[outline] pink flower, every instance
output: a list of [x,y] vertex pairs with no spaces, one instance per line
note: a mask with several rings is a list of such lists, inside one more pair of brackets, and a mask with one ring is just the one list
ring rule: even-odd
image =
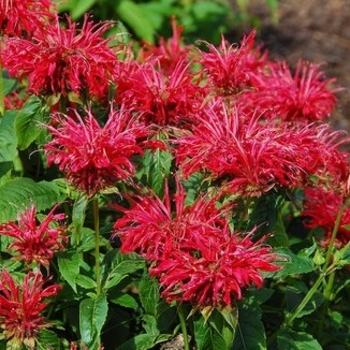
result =
[[180,165],[185,178],[198,171],[205,172],[210,180],[218,180],[232,192],[254,196],[267,191],[274,187],[281,188],[289,188],[304,187],[308,182],[311,175],[318,176],[322,182],[333,187],[346,180],[349,172],[348,155],[338,150],[340,132],[330,131],[328,125],[316,125],[299,127],[288,123],[277,123],[273,121],[263,121],[256,110],[255,116],[247,116],[237,108],[229,110],[220,101],[207,106],[202,116],[198,118],[198,124],[193,127],[193,132],[185,134],[174,142],[179,146],[176,150],[176,162]]
[[51,260],[55,252],[64,249],[63,243],[67,242],[68,238],[64,234],[66,227],[61,225],[61,221],[65,218],[65,214],[54,214],[57,205],[49,212],[43,221],[39,222],[36,218],[36,207],[33,205],[19,216],[17,223],[11,221],[0,225],[0,235],[5,235],[14,239],[7,248],[10,252],[13,251],[18,255],[14,256],[18,260],[23,260],[28,264],[35,262],[48,268]]
[[[338,213],[343,200],[341,195],[333,191],[326,191],[320,188],[307,188],[305,191],[305,199],[304,208],[301,214],[304,219],[304,226],[311,229],[322,228],[324,231],[320,241],[322,245],[327,247],[332,234]],[[338,249],[346,245],[350,239],[350,230],[348,226],[350,225],[350,208],[346,207],[342,215],[339,228],[337,234],[335,244]]]
[[34,94],[47,96],[52,95],[68,96],[72,92],[83,98],[103,98],[107,92],[111,81],[117,59],[115,51],[109,47],[110,39],[105,39],[101,36],[110,28],[110,23],[94,24],[85,16],[81,28],[77,30],[77,23],[73,23],[68,17],[68,28],[62,28],[57,17],[55,22],[34,33],[31,41],[19,38],[8,38],[1,53],[4,67],[8,69],[10,75],[21,80],[28,77],[28,90]]
[[57,164],[60,170],[64,172],[68,180],[78,189],[84,191],[91,196],[104,189],[114,186],[118,180],[126,180],[135,174],[135,167],[131,161],[132,156],[142,155],[145,149],[164,147],[163,143],[151,140],[147,141],[147,137],[151,135],[150,127],[146,127],[128,112],[122,108],[120,111],[111,110],[108,120],[104,126],[100,126],[90,110],[86,111],[86,117],[82,118],[76,110],[72,111],[76,118],[70,117],[66,115],[54,114],[52,118],[58,127],[46,126],[54,138],[44,146],[48,161],[48,165]]
[[336,79],[325,79],[322,71],[320,71],[320,65],[310,63],[299,60],[294,75],[292,73],[286,62],[270,64],[263,72],[252,74],[252,79],[254,88],[242,96],[242,104],[253,106],[259,105],[266,118],[276,118],[284,120],[303,122],[305,123],[317,121],[323,121],[330,116],[334,109],[337,100],[334,94],[339,88],[331,88]]
[[47,20],[54,17],[54,13],[50,11],[55,9],[55,4],[49,0],[0,0],[0,34],[4,34],[10,36],[20,36],[24,35],[29,36],[44,25]]
[[254,285],[259,288],[263,285],[264,279],[260,271],[271,272],[281,268],[271,262],[278,258],[272,251],[270,247],[262,245],[264,238],[256,242],[251,241],[254,231],[248,234],[237,232],[231,232],[227,226],[222,230],[218,230],[207,238],[207,244],[197,243],[195,239],[191,239],[191,250],[174,249],[161,259],[157,267],[151,267],[150,272],[151,276],[158,277],[162,288],[162,295],[167,302],[178,301],[189,301],[196,307],[204,307],[208,306],[220,308],[232,305],[234,301],[242,298],[242,289],[250,287]]
[[38,334],[41,329],[51,326],[50,323],[46,322],[42,312],[49,304],[42,300],[56,295],[61,288],[59,285],[52,285],[44,287],[45,281],[40,273],[29,272],[25,277],[23,281],[19,283],[5,270],[0,273],[0,324],[3,331],[0,335],[0,338],[5,339],[8,345],[13,345],[13,348],[19,348],[24,345],[30,349],[35,349],[35,341]]
[[259,48],[253,49],[256,32],[252,31],[249,35],[245,36],[239,46],[235,44],[229,45],[223,36],[220,46],[217,48],[211,44],[206,43],[210,52],[198,51],[201,57],[200,61],[203,70],[208,76],[208,78],[214,89],[216,94],[225,96],[239,93],[244,89],[251,87],[250,79],[252,74],[265,65],[268,54],[261,55]]

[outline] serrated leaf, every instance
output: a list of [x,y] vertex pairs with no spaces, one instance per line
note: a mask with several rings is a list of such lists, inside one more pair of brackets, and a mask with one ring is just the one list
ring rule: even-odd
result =
[[14,89],[17,82],[15,79],[11,79],[3,78],[3,92],[4,96],[5,96],[11,92]]
[[322,350],[321,345],[309,334],[301,332],[296,332],[289,330],[284,330],[279,334],[277,338],[278,346],[280,350]]
[[38,183],[29,178],[17,178],[7,182],[0,187],[0,223],[17,219],[18,211],[23,210],[28,207],[33,203],[35,204],[37,211],[41,211],[50,208],[58,202],[60,201],[60,195],[56,186],[52,183],[44,181]]
[[127,308],[136,309],[140,306],[139,305],[135,298],[132,296],[128,294],[123,294],[115,296],[114,296],[111,298],[108,299],[115,304],[122,306]]
[[58,257],[58,265],[61,276],[65,279],[72,288],[76,294],[77,291],[76,288],[76,279],[79,274],[80,266],[80,256],[77,252],[73,251],[63,251]]
[[280,256],[282,261],[277,262],[278,266],[279,264],[283,268],[273,273],[267,273],[266,276],[273,276],[274,278],[291,275],[298,274],[308,273],[313,271],[317,269],[317,265],[313,261],[312,259],[308,257],[303,254],[300,256],[296,255],[291,251],[287,248],[276,248],[275,251],[279,257]]
[[157,339],[158,337],[153,335],[147,334],[140,334],[131,339],[130,339],[117,348],[117,350],[146,350],[154,348],[154,347],[157,343]]
[[15,120],[15,126],[16,134],[18,141],[18,146],[21,151],[29,147],[30,144],[35,141],[43,130],[43,129],[39,127],[39,123],[43,121],[41,112],[42,104],[40,99],[35,96],[31,96],[27,101],[22,108],[16,115]]
[[163,197],[164,187],[164,178],[169,178],[172,159],[172,155],[168,152],[157,149],[156,151],[147,151],[143,161],[144,169],[148,185],[152,188],[152,189],[159,197]]
[[224,350],[228,349],[226,342],[222,335],[208,322],[202,317],[194,322],[194,332],[195,340],[198,350],[216,349],[220,349]]
[[124,278],[128,277],[128,275],[139,270],[140,270],[144,269],[145,265],[145,261],[142,259],[129,259],[131,260],[120,261],[122,262],[118,263],[108,275],[106,281],[103,286],[104,289],[109,289],[114,287],[120,283]]
[[238,324],[235,338],[233,344],[232,349],[259,350],[266,350],[266,339],[264,326],[261,320],[262,314],[260,306],[252,299],[249,300],[245,300],[239,304],[239,312]]
[[150,43],[154,43],[154,34],[155,30],[151,21],[148,17],[146,12],[136,3],[132,1],[128,0],[122,0],[117,2],[116,8],[116,12],[120,20],[130,26],[137,36],[142,39]]
[[14,113],[6,112],[1,120],[0,127],[0,163],[7,162],[13,162],[17,154],[17,139],[15,133],[15,127],[14,129],[15,122]]
[[72,246],[75,246],[75,244],[79,244],[81,239],[82,233],[82,229],[84,224],[85,218],[85,214],[88,203],[88,199],[85,193],[81,193],[75,201],[73,205],[72,214],[72,227],[73,225],[71,242]]
[[106,320],[107,315],[108,311],[108,305],[106,295],[102,293],[96,298],[92,298],[83,300],[80,304],[79,311],[79,320],[81,339],[84,344],[89,349],[97,349],[100,342],[100,336],[102,328]]
[[46,329],[42,329],[39,333],[39,341],[41,346],[44,346],[45,349],[60,349],[60,341],[56,333],[50,330]]
[[75,279],[75,283],[81,287],[82,287],[85,289],[95,289],[96,287],[96,281],[91,278],[90,277],[79,274],[78,274]]
[[148,275],[144,275],[142,279],[139,284],[139,294],[141,302],[142,305],[146,313],[150,315],[157,316],[157,307],[159,299],[159,293],[157,281],[155,279],[151,279]]

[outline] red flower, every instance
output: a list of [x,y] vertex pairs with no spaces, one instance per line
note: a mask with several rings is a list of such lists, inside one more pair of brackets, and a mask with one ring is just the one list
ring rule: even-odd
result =
[[228,205],[218,208],[217,197],[200,196],[191,204],[186,204],[186,195],[181,184],[177,181],[177,192],[174,198],[174,204],[175,212],[172,211],[171,197],[167,188],[163,202],[156,196],[143,194],[138,196],[130,209],[115,207],[124,212],[124,217],[117,220],[114,226],[117,235],[121,238],[122,244],[121,251],[125,253],[130,252],[138,252],[151,262],[150,274],[158,278],[163,289],[162,296],[169,302],[176,300],[189,301],[196,307],[212,306],[221,307],[232,304],[233,299],[240,299],[242,295],[242,288],[248,287],[254,283],[257,287],[261,287],[263,278],[259,271],[274,271],[280,268],[270,263],[276,258],[269,247],[262,247],[262,239],[254,244],[251,239],[253,232],[245,237],[241,233],[233,232],[229,229],[228,213],[230,209]]
[[210,82],[218,95],[229,95],[236,94],[246,88],[251,86],[250,79],[251,74],[256,71],[261,67],[264,67],[267,58],[267,54],[261,55],[259,48],[253,49],[256,32],[252,31],[249,35],[245,36],[241,42],[240,46],[228,44],[223,36],[220,46],[217,48],[213,45],[207,43],[209,53],[199,50],[201,57],[200,61],[203,66],[203,70],[207,73]]
[[251,239],[253,232],[247,235],[237,232],[231,232],[227,226],[223,229],[212,233],[204,245],[204,239],[198,244],[196,240],[189,237],[192,250],[175,249],[161,259],[159,265],[150,269],[150,274],[159,278],[160,284],[163,289],[162,295],[167,302],[178,301],[189,301],[196,307],[204,307],[208,306],[221,308],[233,304],[233,300],[242,299],[242,289],[247,288],[254,284],[258,289],[262,286],[264,279],[259,271],[275,271],[281,268],[271,263],[278,257],[272,251],[270,247],[262,245],[263,239],[254,243]]
[[335,108],[336,100],[334,93],[340,90],[337,88],[330,88],[336,79],[325,79],[319,65],[313,64],[299,60],[294,75],[291,72],[286,62],[270,64],[268,69],[253,75],[252,79],[255,88],[245,94],[242,98],[242,104],[247,104],[253,107],[259,105],[266,118],[277,118],[285,120],[304,122],[322,121],[329,117]]
[[[311,229],[322,228],[324,231],[323,235],[320,241],[322,245],[327,246],[333,231],[337,216],[343,200],[341,195],[333,191],[326,191],[320,188],[307,188],[305,191],[305,198],[304,209],[301,215],[304,219],[304,226]],[[350,226],[350,208],[346,207],[342,215],[335,242],[336,247],[340,248],[346,245],[350,239],[350,229],[346,226]]]
[[300,127],[286,123],[279,124],[275,122],[265,121],[256,116],[248,117],[236,109],[228,111],[226,107],[219,103],[208,105],[204,111],[203,116],[198,118],[198,125],[193,126],[193,134],[188,133],[175,141],[179,146],[176,151],[176,160],[186,177],[198,171],[208,172],[209,178],[219,180],[228,187],[230,191],[243,194],[258,195],[274,187],[295,188],[304,186],[308,183],[310,175],[319,176],[323,183],[335,187],[347,179],[349,172],[348,156],[345,152],[341,152],[337,149],[339,132],[331,131],[327,125],[316,125]]
[[65,214],[53,214],[57,206],[52,209],[42,222],[38,222],[36,218],[36,209],[33,204],[30,208],[20,215],[17,223],[13,222],[10,222],[0,225],[0,234],[14,238],[14,241],[8,246],[8,250],[17,253],[16,260],[23,260],[29,264],[33,262],[39,263],[48,268],[50,260],[56,251],[64,249],[64,247],[62,243],[67,242],[68,238],[64,236],[65,226],[60,225],[60,221],[65,218]]
[[29,272],[20,284],[5,270],[0,273],[0,324],[3,331],[0,335],[0,338],[5,339],[8,345],[13,345],[13,348],[19,348],[24,345],[30,349],[35,349],[35,341],[38,334],[41,329],[51,326],[41,314],[48,304],[42,300],[54,296],[62,288],[58,285],[51,285],[44,288],[45,281],[40,273]]
[[182,45],[181,41],[181,37],[183,30],[183,26],[177,26],[175,17],[172,16],[171,23],[173,34],[170,39],[166,40],[162,37],[160,38],[158,46],[147,44],[142,48],[139,57],[143,60],[148,60],[154,58],[159,62],[160,66],[167,74],[171,74],[174,70],[179,62],[185,65],[187,64],[188,55],[191,47]]
[[199,86],[199,83],[193,83],[194,76],[188,72],[189,64],[179,60],[169,76],[159,65],[158,69],[153,63],[147,62],[141,65],[137,66],[129,64],[123,67],[129,71],[120,71],[116,77],[116,101],[124,104],[130,109],[140,112],[147,123],[156,124],[160,126],[183,126],[192,123],[201,107],[205,96],[205,90]]
[[77,23],[73,23],[68,17],[68,28],[62,28],[57,17],[55,22],[36,32],[31,41],[19,38],[8,38],[1,53],[4,67],[8,69],[10,75],[21,80],[27,77],[29,91],[38,95],[60,95],[67,96],[72,91],[81,97],[100,98],[104,97],[108,89],[117,59],[115,51],[108,46],[110,40],[101,37],[110,27],[110,23],[94,24],[85,16],[81,29],[77,30]]
[[131,161],[131,157],[143,154],[144,149],[164,147],[163,143],[145,140],[151,133],[150,128],[146,127],[123,108],[118,111],[112,110],[105,125],[101,127],[90,111],[86,111],[87,115],[84,119],[74,109],[75,119],[66,115],[54,114],[53,119],[59,127],[46,126],[54,138],[44,146],[49,165],[54,163],[59,165],[59,169],[65,173],[68,180],[78,189],[84,191],[90,196],[102,190],[115,185],[117,180],[125,180],[134,175],[135,167]]
[[39,28],[43,26],[48,18],[53,18],[54,14],[51,12],[56,6],[52,1],[48,0],[0,0],[0,34],[4,34],[10,36],[20,36],[24,35],[29,36]]
[[154,194],[144,193],[129,199],[133,202],[131,209],[127,209],[119,206],[114,206],[124,213],[124,217],[117,220],[114,226],[115,234],[121,238],[122,244],[121,251],[125,253],[138,252],[144,255],[146,259],[153,260],[157,260],[167,252],[177,248],[185,249],[187,239],[196,239],[205,244],[207,237],[217,233],[219,228],[223,226],[226,222],[223,217],[227,212],[228,208],[216,208],[217,198],[208,199],[208,196],[200,196],[190,205],[185,205],[186,195],[183,186],[177,180],[177,192],[174,197],[175,207],[175,213],[172,212],[172,205],[168,187],[166,187],[164,199],[162,200]]

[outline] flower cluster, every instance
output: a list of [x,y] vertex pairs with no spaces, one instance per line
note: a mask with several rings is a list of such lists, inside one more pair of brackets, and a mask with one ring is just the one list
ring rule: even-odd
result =
[[44,299],[55,296],[61,288],[59,285],[44,286],[46,282],[40,273],[29,272],[21,282],[16,281],[12,275],[4,269],[0,274],[0,325],[2,332],[0,335],[0,339],[6,339],[8,345],[11,345],[14,349],[21,348],[23,344],[29,349],[36,349],[35,342],[40,330],[49,327],[50,323],[47,322],[42,314],[47,305]]
[[54,16],[54,12],[52,11],[55,7],[55,3],[50,0],[0,0],[0,34],[4,34],[8,36],[30,36],[37,30],[45,25],[48,19],[52,19]]
[[247,195],[260,195],[274,187],[281,188],[293,188],[304,187],[309,181],[309,175],[316,175],[327,184],[337,182],[342,183],[347,177],[349,172],[347,153],[338,151],[336,139],[341,134],[330,130],[328,126],[322,125],[305,126],[301,127],[286,123],[280,124],[263,119],[257,115],[252,117],[242,112],[238,108],[228,110],[226,106],[220,102],[209,106],[203,113],[199,124],[193,127],[193,132],[186,134],[175,141],[179,147],[176,151],[176,159],[184,174],[187,177],[198,171],[208,171],[211,179],[224,181],[231,192],[240,193]]
[[[305,188],[305,200],[303,212],[301,214],[304,219],[304,226],[309,229],[322,228],[324,232],[323,233],[319,240],[323,246],[327,247],[333,232],[336,220],[341,206],[344,199],[340,194],[333,191],[328,191],[318,188],[310,188]],[[336,248],[340,248],[346,245],[350,239],[350,208],[346,207],[341,217],[340,222],[335,241]]]
[[19,260],[23,260],[26,264],[30,264],[34,262],[48,268],[51,260],[55,252],[64,249],[64,243],[67,243],[68,237],[64,235],[66,227],[60,223],[65,218],[65,214],[53,214],[57,207],[56,206],[48,213],[43,221],[39,222],[36,217],[36,207],[33,205],[19,216],[17,223],[11,221],[0,225],[0,235],[8,236],[14,238],[7,248],[11,252],[15,253],[15,259]]
[[62,28],[58,18],[41,30],[36,31],[30,40],[18,37],[7,38],[4,43],[4,47],[1,52],[3,66],[9,71],[10,75],[20,80],[28,79],[28,91],[35,94],[45,96],[56,95],[69,96],[72,92],[81,98],[85,97],[101,99],[107,94],[115,68],[117,60],[115,50],[109,46],[110,39],[104,39],[103,35],[110,27],[111,23],[95,24],[85,15],[81,28],[77,29],[77,23],[73,22],[68,18],[67,28]]
[[263,279],[260,271],[275,271],[280,268],[272,262],[276,259],[276,255],[272,253],[271,248],[262,244],[266,236],[255,243],[252,239],[254,231],[244,234],[240,232],[233,232],[229,227],[228,211],[230,206],[217,207],[218,197],[199,196],[192,204],[186,204],[186,196],[183,186],[177,180],[177,191],[174,197],[175,204],[175,214],[173,215],[171,199],[167,188],[163,201],[154,194],[137,196],[130,209],[116,207],[124,212],[124,217],[116,221],[114,227],[122,242],[121,251],[126,252],[138,252],[151,262],[150,275],[158,278],[163,289],[162,295],[168,302],[175,301],[190,301],[195,308],[208,306],[221,308],[232,305],[235,300],[242,298],[242,289],[254,284],[258,287],[262,287]]
[[104,126],[100,126],[90,110],[86,110],[87,116],[83,119],[76,110],[73,117],[56,113],[52,117],[57,126],[48,125],[47,127],[54,138],[44,146],[49,165],[53,163],[57,164],[60,170],[64,172],[68,180],[78,189],[84,191],[90,196],[102,190],[115,185],[118,180],[126,180],[135,173],[135,167],[130,158],[134,156],[143,154],[145,149],[163,147],[162,143],[155,140],[147,141],[147,137],[152,133],[151,129],[140,122],[124,109],[118,110],[112,109]]

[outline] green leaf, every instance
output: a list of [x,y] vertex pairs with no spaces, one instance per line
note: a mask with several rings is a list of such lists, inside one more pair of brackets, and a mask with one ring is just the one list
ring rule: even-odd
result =
[[74,6],[71,6],[70,9],[70,14],[73,20],[77,20],[79,18],[85,13],[89,11],[92,6],[96,3],[96,0],[78,0],[74,1]]
[[145,350],[152,349],[157,343],[157,338],[159,337],[149,334],[140,334],[129,340],[117,348],[117,350]]
[[106,295],[102,293],[96,298],[92,298],[83,300],[80,304],[79,313],[79,320],[80,328],[81,340],[88,349],[97,349],[100,344],[100,337],[102,328],[106,320],[107,315],[108,311],[108,305]]
[[85,289],[95,289],[96,287],[96,281],[91,278],[90,277],[79,274],[78,274],[75,279],[75,283],[80,286],[84,288]]
[[52,183],[44,181],[36,183],[36,182],[29,178],[15,178],[17,179],[10,180],[0,187],[0,223],[17,219],[18,211],[23,210],[28,207],[33,203],[35,204],[37,211],[41,211],[50,208],[58,202],[60,201],[60,196],[57,187]]
[[18,146],[21,151],[29,147],[30,144],[37,139],[40,134],[43,130],[38,124],[43,122],[41,110],[42,106],[41,100],[35,96],[31,96],[22,108],[17,114],[15,120],[15,126],[16,134],[18,141]]
[[139,294],[141,302],[142,305],[146,313],[150,315],[157,316],[157,307],[159,299],[159,293],[157,281],[155,279],[151,279],[148,275],[144,275],[142,279],[139,284]]
[[[293,312],[303,300],[305,296],[309,291],[308,287],[301,281],[296,280],[292,280],[289,284],[288,288],[285,292],[286,303],[286,307],[288,311]],[[300,318],[306,315],[313,313],[316,309],[320,307],[324,301],[323,294],[319,292],[315,292],[312,297],[303,309],[298,315],[297,317]]]
[[104,271],[108,272],[105,282],[103,286],[104,289],[109,289],[119,284],[123,279],[127,277],[131,274],[139,270],[143,270],[145,267],[145,261],[142,259],[138,259],[132,258],[124,260],[117,262],[112,269],[112,262],[108,260],[114,256],[114,259],[118,261],[121,257],[113,251],[106,255],[107,258],[103,260],[103,265]]
[[228,349],[226,342],[224,338],[211,323],[205,321],[204,317],[202,317],[194,322],[194,332],[195,340],[198,350],[217,349],[224,350]]
[[172,155],[168,152],[163,151],[159,149],[155,151],[146,151],[143,161],[145,175],[146,177],[147,183],[158,196],[161,197],[163,196],[164,188],[164,178],[169,178],[172,159]]
[[60,273],[62,276],[68,283],[71,286],[75,293],[77,292],[76,287],[76,279],[79,274],[80,266],[80,254],[74,251],[63,251],[58,257],[58,265]]
[[208,317],[204,317],[202,312],[202,317],[194,322],[195,333],[194,334],[196,343],[199,349],[230,349],[234,338],[238,319],[238,315],[237,308],[227,307],[221,310],[213,309]]
[[0,163],[7,162],[13,162],[17,154],[17,140],[14,127],[15,122],[14,113],[6,112],[1,120],[0,127]]
[[281,259],[277,264],[283,267],[283,268],[273,273],[267,273],[266,276],[277,278],[278,277],[291,275],[298,274],[302,274],[311,272],[317,269],[317,265],[313,261],[312,259],[308,257],[303,254],[300,256],[296,255],[291,251],[287,248],[279,248],[274,250]]
[[262,314],[260,306],[251,298],[239,303],[239,313],[238,324],[235,338],[233,344],[232,349],[259,350],[259,349],[264,350],[266,349],[266,339],[264,326],[261,320]]
[[4,96],[5,96],[11,92],[15,87],[17,82],[15,79],[11,79],[3,78],[3,92]]
[[322,350],[322,348],[318,342],[311,335],[301,332],[296,332],[289,330],[284,330],[279,334],[277,339],[278,345],[280,350]]
[[275,247],[285,247],[289,246],[289,240],[282,220],[280,216],[281,208],[283,204],[283,197],[272,191],[258,198],[254,206],[254,208],[250,216],[248,224],[248,230],[252,229],[257,226],[258,227],[257,234],[262,235],[269,233],[273,233],[273,237],[269,239],[269,244]]
[[39,333],[39,337],[38,341],[40,345],[39,349],[60,349],[60,342],[58,337],[56,333],[50,330],[46,329],[42,329]]
[[148,17],[147,13],[136,3],[130,0],[122,0],[117,3],[115,10],[117,14],[121,21],[122,21],[132,28],[132,29],[139,38],[143,39],[149,43],[154,43],[154,28],[152,22]]
[[85,218],[85,214],[88,203],[88,199],[85,193],[80,193],[75,201],[73,205],[72,214],[72,237],[71,242],[72,246],[75,246],[75,244],[79,244],[81,240],[82,233],[82,229],[84,224]]
[[136,309],[140,306],[139,305],[135,298],[132,296],[128,294],[123,294],[125,293],[115,296],[113,294],[113,297],[108,299],[115,304],[122,306],[127,308]]

